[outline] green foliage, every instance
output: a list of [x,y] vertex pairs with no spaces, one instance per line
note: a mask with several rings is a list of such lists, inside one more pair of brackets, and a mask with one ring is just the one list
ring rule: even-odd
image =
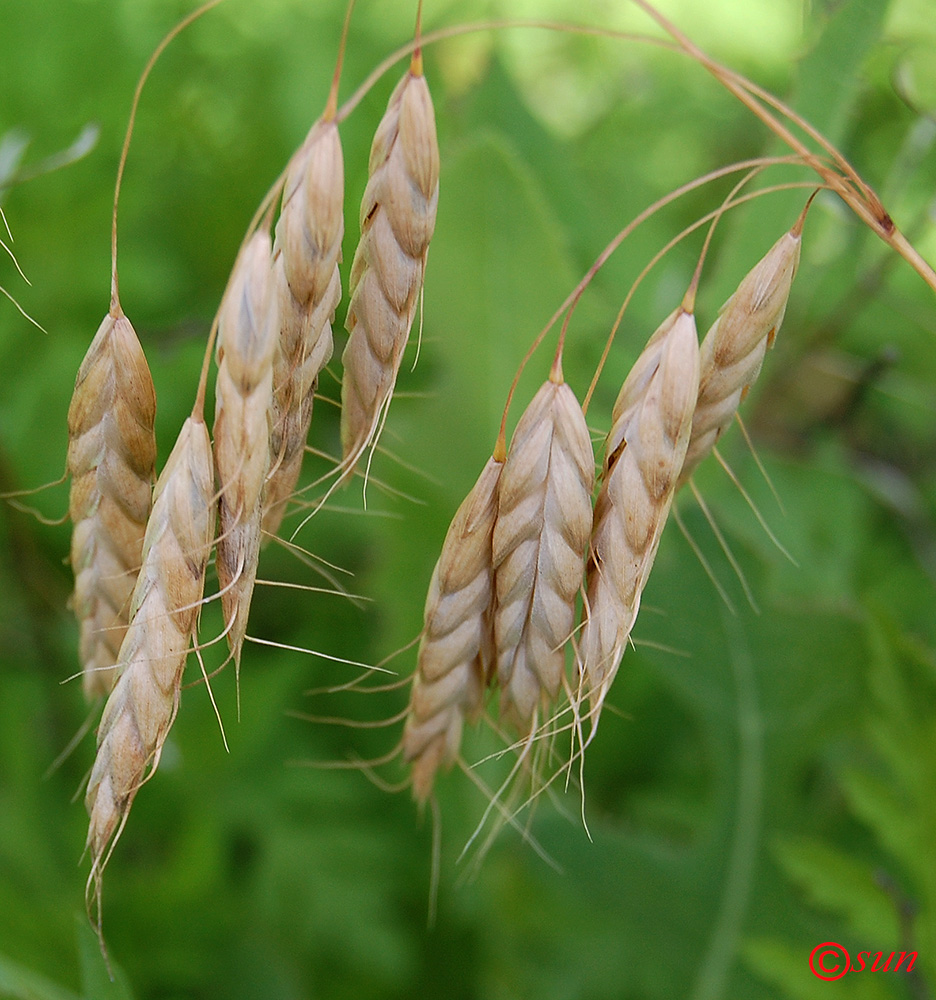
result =
[[35,973],[0,955],[0,995],[17,1000],[80,1000],[78,995],[61,988],[44,977]]
[[[576,788],[539,802],[529,829],[555,868],[508,828],[479,865],[457,859],[486,803],[460,772],[440,779],[442,870],[435,927],[429,930],[431,819],[353,772],[305,766],[377,758],[394,748],[400,727],[359,731],[309,722],[288,712],[382,721],[403,708],[406,692],[303,694],[350,680],[353,668],[281,649],[247,646],[238,719],[231,672],[213,680],[231,751],[226,753],[202,685],[188,689],[157,774],[141,793],[104,881],[104,929],[119,975],[111,984],[83,916],[85,811],[72,799],[92,761],[92,737],[43,777],[87,716],[75,682],[77,631],[69,612],[68,525],[46,525],[0,503],[0,998],[389,998],[817,998],[922,998],[936,985],[936,795],[936,461],[936,332],[932,293],[832,198],[818,198],[805,227],[803,261],[782,332],[742,413],[782,507],[734,428],[724,438],[722,453],[791,558],[782,555],[715,459],[701,467],[696,482],[742,568],[757,614],[692,496],[679,498],[681,518],[738,613],[730,613],[675,523],[666,531],[635,636],[585,766],[586,837]],[[427,48],[443,161],[438,230],[429,257],[419,365],[414,335],[368,493],[367,517],[356,484],[300,531],[298,543],[356,575],[331,573],[367,602],[259,586],[250,634],[362,662],[378,662],[416,636],[429,576],[449,519],[492,448],[507,388],[531,340],[614,233],[657,198],[699,173],[779,145],[694,63],[661,50],[618,40],[571,38],[530,29],[473,35]],[[166,52],[145,90],[120,205],[120,292],[155,372],[161,461],[192,403],[207,330],[250,215],[323,105],[344,10],[339,3],[229,1],[185,32]],[[0,492],[57,479],[64,464],[67,404],[80,359],[108,304],[110,195],[134,83],[149,53],[185,5],[148,0],[4,0],[0,61],[4,68],[0,135],[30,134],[30,163],[42,163],[96,121],[101,140],[83,160],[5,190],[2,203],[32,287],[15,286],[48,337],[0,302]],[[926,257],[935,258],[936,135],[925,74],[933,29],[930,2],[783,3],[671,2],[664,9],[710,50],[787,99],[836,139]],[[650,255],[725,196],[729,180],[684,197],[637,229],[594,281],[570,324],[564,372],[582,398],[621,300]],[[752,264],[795,219],[806,194],[764,197],[721,221],[703,276],[698,309],[703,327]],[[588,416],[601,434],[620,383],[650,332],[683,294],[703,238],[699,232],[657,265],[630,304]],[[647,31],[647,20],[626,6],[547,0],[426,3],[426,30],[476,16],[545,16]],[[342,96],[411,33],[412,12],[379,0],[360,0],[352,25]],[[902,947],[909,933],[919,954],[917,978],[870,971],[823,983],[808,970],[811,949],[831,939],[856,952]],[[397,72],[390,72],[341,127],[347,168],[346,281],[371,136]],[[319,576],[283,549],[269,546],[260,577],[318,586]],[[546,374],[554,336],[529,365],[510,416],[513,422]],[[334,454],[338,435],[335,409],[318,403],[311,444]],[[55,519],[67,504],[62,485],[27,500]],[[465,755],[474,762],[498,744],[472,732]],[[405,676],[415,659],[409,650],[387,664]],[[206,609],[204,635],[218,629],[217,609]],[[503,774],[496,762],[477,771],[489,783]],[[805,173],[776,170],[764,183]]]
[[[838,777],[846,809],[872,836],[860,852],[833,847],[820,841],[778,842],[776,854],[780,865],[810,904],[834,914],[840,921],[853,958],[861,951],[919,952],[912,977],[883,977],[874,995],[898,998],[923,995],[923,984],[933,982],[934,902],[934,876],[929,856],[936,832],[932,790],[936,774],[936,693],[931,659],[884,613],[869,614],[867,650],[867,696],[864,727],[874,755],[862,769],[849,765]],[[791,948],[776,941],[759,940],[748,951],[748,961],[770,979],[785,985],[785,994],[796,999],[813,997],[812,985],[801,976],[786,976]],[[858,973],[847,977],[851,987]]]

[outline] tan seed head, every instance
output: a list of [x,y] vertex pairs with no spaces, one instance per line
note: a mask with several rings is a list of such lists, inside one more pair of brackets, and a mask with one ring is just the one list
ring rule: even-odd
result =
[[403,740],[403,759],[410,763],[413,795],[420,804],[429,798],[437,770],[451,765],[458,755],[464,719],[474,719],[481,710],[485,685],[494,668],[492,535],[496,510],[496,489],[504,464],[491,457],[451,523],[431,579],[424,612],[424,624]]
[[119,652],[119,678],[106,703],[97,735],[97,754],[88,784],[85,800],[90,819],[87,843],[93,860],[89,883],[97,892],[109,849],[117,839],[143,779],[156,768],[165,738],[175,717],[186,656],[197,625],[204,586],[205,569],[214,528],[213,483],[210,442],[205,424],[190,417],[185,423],[155,488],[153,507],[144,538],[142,566],[132,596],[129,625]]
[[730,423],[759,373],[766,351],[772,346],[783,319],[800,256],[801,235],[796,229],[783,235],[763,258],[746,276],[731,297],[726,301],[704,339],[700,350],[700,382],[690,441],[680,483],[687,481],[698,464],[707,456]]
[[422,286],[429,243],[434,229],[438,196],[439,158],[433,107],[425,77],[411,68],[395,89],[373,140],[369,165],[370,175],[361,206],[361,237],[353,260],[350,281],[351,298],[346,323],[350,336],[342,357],[343,365],[341,434],[343,455],[350,469],[375,436],[383,410],[392,393]]
[[216,563],[228,642],[238,666],[256,574],[260,543],[263,488],[270,465],[270,421],[273,399],[273,358],[279,332],[271,266],[271,244],[268,232],[257,231],[240,256],[220,310],[214,434],[214,452],[219,488],[219,513],[220,527]]
[[592,525],[591,495],[594,483],[594,458],[589,433],[581,408],[567,383],[550,380],[543,384],[517,424],[498,488],[498,512],[493,535],[493,558],[496,586],[495,640],[497,652],[497,678],[501,693],[500,711],[524,732],[529,730],[537,708],[556,699],[565,667],[565,645],[573,630],[576,598],[581,586],[584,557]]
[[69,514],[73,524],[71,561],[76,580],[72,603],[81,628],[80,651],[85,696],[92,699],[109,693],[116,679],[117,654],[128,622],[131,595],[141,562],[144,528],[151,508],[156,448],[154,429],[156,401],[152,379],[139,340],[119,305],[115,305],[101,324],[81,364],[68,413],[68,445],[67,470],[71,480]]
[[263,531],[271,535],[276,533],[299,477],[312,414],[314,394],[320,373],[333,353],[332,323],[341,292],[339,270],[343,225],[344,184],[342,151],[337,125],[333,119],[319,119],[291,163],[284,188],[282,210],[276,228],[273,275],[280,330],[273,366],[274,407],[271,434],[272,466],[263,501]]
[[587,577],[587,618],[582,631],[579,653],[584,693],[591,696],[594,726],[634,625],[686,453],[699,381],[699,348],[693,314],[679,310],[666,319],[644,349],[656,357],[655,366],[639,359],[624,385],[615,408],[616,419],[607,440],[604,476],[596,503]]

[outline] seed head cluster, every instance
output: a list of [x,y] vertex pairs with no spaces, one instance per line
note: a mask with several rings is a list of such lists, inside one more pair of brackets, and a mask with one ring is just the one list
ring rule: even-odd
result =
[[[499,690],[498,715],[519,732],[526,745],[554,721],[550,714],[565,694],[577,720],[589,719],[592,734],[630,638],[675,494],[728,425],[755,378],[784,314],[799,253],[801,219],[748,275],[722,309],[700,350],[694,314],[684,306],[673,311],[652,335],[627,376],[613,407],[611,428],[604,442],[598,491],[593,505],[594,459],[585,418],[572,392],[555,369],[519,420],[502,469],[493,459],[452,522],[432,581],[404,736],[404,759],[410,763],[413,795],[421,803],[431,795],[435,773],[457,759],[464,723],[480,716],[479,685]],[[467,656],[425,657],[443,634],[448,647]],[[466,510],[479,510],[478,491],[483,487],[485,519],[466,520]],[[415,733],[440,734],[437,744],[415,738]],[[575,625],[577,595],[582,594],[581,623]],[[466,523],[479,525],[477,533],[466,535]],[[462,546],[471,540],[470,559]]]
[[[344,165],[332,100],[288,165],[275,227],[270,214],[244,241],[219,309],[213,435],[203,420],[204,385],[155,486],[155,391],[140,343],[116,299],[81,364],[68,416],[71,546],[85,694],[106,698],[86,798],[91,869],[88,890],[99,903],[102,873],[141,786],[154,772],[179,707],[187,656],[196,641],[212,549],[228,647],[239,671],[262,542],[278,532],[299,480],[319,377],[333,355],[333,320],[342,295],[339,268],[344,230]],[[642,597],[676,492],[730,424],[781,324],[799,258],[800,222],[749,273],[719,312],[700,349],[693,312],[685,305],[673,311],[650,337],[617,396],[596,479],[595,457],[583,408],[562,375],[561,354],[517,423],[508,449],[505,432],[450,524],[429,588],[401,746],[413,794],[420,804],[431,798],[436,775],[459,759],[464,726],[483,717],[487,700],[496,696],[499,719],[529,742],[566,707],[594,728],[634,629]],[[392,95],[373,141],[360,216],[361,235],[351,265],[341,388],[341,457],[334,475],[346,479],[381,431],[421,294],[438,204],[440,163],[432,102],[418,53]]]
[[[81,659],[87,696],[109,695],[97,733],[97,754],[86,792],[92,872],[88,883],[99,899],[101,874],[140,787],[155,768],[178,708],[186,658],[197,633],[209,555],[213,546],[227,641],[239,669],[262,540],[277,533],[299,478],[319,375],[333,353],[332,322],[341,294],[339,266],[344,225],[343,160],[333,100],[288,165],[274,242],[265,223],[244,242],[219,310],[213,444],[202,416],[202,391],[153,490],[155,393],[140,343],[116,300],[82,362],[69,414],[68,472],[71,477],[72,560],[76,581],[73,603],[81,626]],[[393,94],[374,140],[362,215],[362,236],[352,268],[342,430],[349,470],[376,433],[378,420],[389,399],[422,286],[438,198],[439,160],[432,103],[419,56]],[[434,734],[412,733],[424,753]],[[441,695],[427,683],[422,702],[436,702]],[[472,697],[462,692],[459,709],[468,708]],[[443,572],[442,589],[456,586]],[[473,696],[479,706],[482,683]]]

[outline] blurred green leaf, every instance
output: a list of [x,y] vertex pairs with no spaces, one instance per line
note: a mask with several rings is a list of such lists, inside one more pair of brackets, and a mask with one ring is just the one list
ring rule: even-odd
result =
[[0,996],[12,1000],[82,1000],[78,995],[61,987],[42,976],[17,964],[5,956],[0,955]]
[[801,1000],[893,1000],[903,995],[900,983],[893,977],[881,974],[853,972],[831,982],[821,979],[811,973],[808,960],[812,943],[800,949],[767,939],[760,939],[749,942],[745,949],[745,960],[766,979],[777,987],[783,996]]
[[75,914],[76,942],[78,947],[82,994],[88,1000],[132,1000],[133,995],[125,974],[121,968],[111,963],[110,969],[102,954],[98,940],[84,915]]
[[854,933],[882,948],[891,949],[899,943],[900,930],[893,902],[876,881],[874,866],[849,856],[820,842],[781,842],[776,849],[778,860],[787,875],[799,888],[812,905],[835,912],[843,918]]

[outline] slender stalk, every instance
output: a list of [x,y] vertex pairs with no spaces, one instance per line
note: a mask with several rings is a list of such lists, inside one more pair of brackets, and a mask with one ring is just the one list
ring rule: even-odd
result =
[[137,83],[132,102],[130,115],[119,160],[113,203],[111,245],[112,255],[111,296],[111,312],[116,315],[119,304],[117,262],[117,232],[118,204],[124,170],[135,123],[135,119],[142,91],[150,73],[164,50],[183,30],[209,10],[220,4],[224,0],[209,0],[177,23],[163,38],[151,55]]

